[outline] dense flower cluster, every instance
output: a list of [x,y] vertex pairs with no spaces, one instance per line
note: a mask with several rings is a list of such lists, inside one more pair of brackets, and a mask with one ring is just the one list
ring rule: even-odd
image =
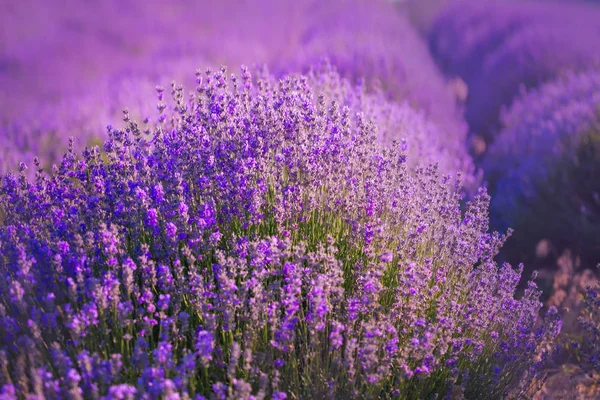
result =
[[389,2],[378,0],[335,0],[324,2],[316,2],[305,12],[307,21],[300,31],[297,45],[291,48],[291,53],[274,61],[276,66],[285,72],[296,71],[304,72],[324,58],[328,58],[338,69],[343,76],[354,81],[365,80],[368,88],[379,87],[388,96],[396,100],[406,101],[425,111],[428,116],[441,126],[454,142],[464,144],[467,128],[458,109],[455,94],[443,78],[428,51],[426,44],[403,15],[397,12]]
[[326,101],[335,101],[341,105],[349,108],[351,114],[362,113],[368,119],[373,120],[378,130],[377,140],[381,145],[390,145],[395,141],[403,141],[404,150],[408,157],[408,164],[412,169],[418,165],[437,164],[441,173],[454,175],[459,172],[463,174],[463,183],[472,189],[479,181],[479,177],[475,170],[471,157],[468,155],[464,140],[447,133],[446,126],[432,122],[423,110],[414,108],[409,102],[405,101],[400,103],[389,100],[383,92],[379,91],[368,90],[364,83],[354,84],[341,76],[337,69],[328,62],[318,64],[310,70],[307,76],[310,85],[316,93],[324,96]]
[[532,88],[558,77],[570,70],[581,70],[600,63],[600,14],[597,9],[587,5],[541,2],[470,1],[450,2],[437,19],[430,33],[430,47],[444,70],[451,76],[460,76],[467,84],[469,93],[466,108],[466,118],[472,131],[491,141],[499,126],[499,116],[502,106],[510,106],[522,86]]
[[42,172],[38,161],[35,182],[27,181],[23,163],[20,176],[4,175],[0,187],[0,352],[0,393],[6,397],[34,395],[50,398],[211,398],[215,399],[361,397],[425,398],[438,395],[494,398],[525,395],[536,383],[538,366],[546,359],[541,349],[560,331],[560,324],[553,309],[543,325],[535,324],[541,304],[536,286],[532,281],[519,301],[513,297],[521,273],[493,261],[505,237],[488,232],[488,195],[482,190],[461,213],[459,183],[439,173],[436,166],[408,168],[402,141],[381,148],[373,120],[314,93],[308,82],[319,78],[253,79],[244,67],[240,77],[227,78],[225,70],[197,74],[197,92],[186,100],[182,86],[172,86],[172,103],[158,87],[160,117],[142,126],[125,113],[125,129],[109,128],[109,141],[76,155],[73,145],[50,175]]
[[585,73],[573,74],[532,91],[514,103],[513,107],[503,116],[504,129],[497,137],[486,158],[484,166],[493,196],[492,215],[499,225],[514,227],[519,238],[514,243],[532,249],[536,242],[544,238],[549,239],[557,246],[570,248],[595,264],[600,256],[600,182],[598,178],[600,167],[600,72],[592,71]]

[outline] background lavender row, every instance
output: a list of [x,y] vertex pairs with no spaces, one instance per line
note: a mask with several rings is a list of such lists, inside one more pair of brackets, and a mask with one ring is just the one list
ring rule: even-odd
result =
[[516,228],[515,239],[511,244],[520,248],[520,257],[532,254],[536,243],[542,239],[548,239],[560,250],[570,248],[591,266],[600,260],[600,184],[600,71],[593,70],[585,73],[571,74],[554,82],[548,83],[518,99],[503,117],[503,129],[490,149],[483,163],[493,194],[492,211],[498,228],[511,226]]
[[[127,105],[140,109],[136,114],[156,115],[153,85],[166,85],[172,78],[192,83],[195,69],[214,63],[235,61],[266,62],[265,52],[253,38],[257,36],[256,29],[247,26],[232,30],[236,23],[251,21],[238,17],[250,8],[248,4],[233,7],[224,1],[208,8],[207,3],[179,0],[165,5],[159,1],[140,2],[136,1],[65,1],[58,5],[51,2],[33,0],[24,2],[13,1],[3,2],[2,54],[4,67],[0,78],[5,88],[1,94],[2,111],[0,118],[11,141],[22,141],[21,151],[40,156],[45,163],[57,161],[56,154],[64,151],[69,136],[75,136],[82,146],[106,137],[105,126],[121,120],[121,109]],[[14,170],[19,154],[8,154],[3,156]],[[52,147],[37,144],[46,136],[52,137]],[[219,50],[218,59],[207,60],[208,55],[214,55]],[[243,46],[240,41],[245,30],[247,39]],[[226,9],[232,18],[225,17]]]
[[466,82],[469,92],[466,105],[466,118],[472,131],[491,142],[499,127],[499,116],[501,108],[510,105],[522,86],[530,88],[562,75],[569,70],[582,70],[600,63],[600,13],[596,7],[571,3],[490,1],[486,2],[456,1],[449,2],[436,19],[429,34],[430,48],[445,72],[450,76],[459,76]]
[[425,45],[407,19],[386,2],[354,1],[339,0],[330,2],[321,2],[311,8],[307,25],[302,31],[297,48],[292,49],[294,53],[275,62],[278,68],[285,71],[305,71],[326,55],[343,75],[354,80],[366,80],[368,86],[380,85],[385,94],[396,100],[406,101],[419,108],[424,109],[448,136],[447,143],[465,142],[466,127],[458,114],[455,95],[445,81],[434,64]]

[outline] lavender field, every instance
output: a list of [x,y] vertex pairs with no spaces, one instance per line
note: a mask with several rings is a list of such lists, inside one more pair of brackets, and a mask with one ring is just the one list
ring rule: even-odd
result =
[[581,0],[0,0],[0,399],[216,399],[600,399],[600,229],[600,3]]

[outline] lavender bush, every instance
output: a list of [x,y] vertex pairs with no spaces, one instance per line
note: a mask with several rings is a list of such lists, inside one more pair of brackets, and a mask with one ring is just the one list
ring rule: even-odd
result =
[[600,13],[596,7],[582,4],[572,4],[541,2],[517,2],[497,1],[483,2],[462,1],[450,3],[437,19],[429,36],[431,49],[444,70],[451,76],[460,76],[467,84],[469,91],[466,107],[466,118],[472,131],[491,142],[499,127],[499,114],[503,106],[509,106],[519,93],[521,86],[532,88],[557,78],[572,70],[584,70],[600,63]]
[[528,251],[542,238],[550,239],[557,247],[568,247],[594,264],[600,257],[600,247],[597,239],[600,235],[600,188],[598,178],[600,171],[600,72],[590,71],[586,73],[572,74],[562,79],[545,85],[524,95],[503,117],[504,129],[498,136],[484,162],[484,167],[493,192],[492,214],[500,226],[513,226],[519,239],[514,241]]
[[244,67],[240,77],[226,77],[226,71],[199,73],[196,93],[187,100],[182,87],[173,86],[171,102],[158,87],[160,114],[154,123],[139,124],[126,112],[124,129],[110,128],[103,152],[95,146],[78,155],[71,146],[59,165],[46,175],[37,161],[35,182],[28,182],[24,163],[20,175],[4,175],[0,187],[0,380],[3,397],[90,398],[341,398],[520,397],[535,390],[546,355],[543,350],[561,328],[554,309],[543,324],[535,325],[541,304],[533,281],[518,301],[513,295],[521,273],[492,261],[506,238],[488,231],[488,196],[483,189],[461,213],[459,183],[439,174],[437,166],[408,168],[402,142],[383,147],[377,144],[378,129],[371,119],[313,93],[308,78],[291,77],[279,82],[267,77],[254,80]]

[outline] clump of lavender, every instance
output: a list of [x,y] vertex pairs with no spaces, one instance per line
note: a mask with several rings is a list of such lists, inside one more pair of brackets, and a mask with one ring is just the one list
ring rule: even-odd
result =
[[273,61],[278,70],[282,70],[286,73],[299,71],[305,72],[325,57],[340,71],[341,75],[356,82],[364,79],[367,89],[381,89],[391,99],[409,102],[413,106],[424,110],[428,116],[440,126],[454,142],[464,143],[467,129],[458,107],[455,95],[438,70],[424,42],[405,17],[387,1],[339,0],[324,2],[305,0],[304,22],[299,24],[297,38],[286,56]]
[[592,377],[594,373],[600,373],[600,299],[598,293],[600,286],[600,282],[594,287],[588,287],[585,296],[585,309],[582,316],[579,317],[579,321],[586,335],[579,348],[580,348],[580,353],[584,358],[582,364],[582,369],[588,372]]
[[492,189],[492,215],[500,226],[513,226],[519,239],[513,244],[519,244],[525,252],[531,252],[538,240],[548,239],[558,248],[569,248],[592,262],[596,262],[600,254],[600,249],[597,238],[600,234],[600,186],[597,178],[600,170],[600,73],[595,70],[585,73],[571,74],[565,78],[545,85],[524,95],[503,117],[504,129],[498,136],[484,162],[484,167]]
[[383,92],[379,91],[368,90],[364,83],[354,84],[342,77],[336,68],[328,62],[321,62],[309,70],[307,77],[310,85],[318,95],[323,95],[326,101],[335,101],[342,106],[347,106],[352,114],[361,113],[368,119],[373,120],[378,129],[377,142],[388,147],[395,141],[402,142],[403,149],[408,156],[407,164],[411,169],[419,165],[438,164],[441,173],[455,175],[459,172],[463,174],[463,182],[472,190],[479,181],[479,176],[475,172],[472,160],[463,141],[457,141],[455,137],[448,133],[445,126],[436,124],[428,118],[423,110],[416,109],[407,102],[399,103],[389,100]]
[[468,86],[468,98],[466,104],[466,117],[472,131],[485,137],[486,141],[491,142],[499,127],[499,117],[502,106],[509,106],[518,95],[521,87],[532,88],[557,78],[572,70],[584,70],[600,63],[600,30],[597,22],[600,18],[600,10],[594,6],[578,4],[560,4],[545,2],[512,2],[494,1],[484,2],[462,1],[450,3],[439,16],[429,35],[430,48],[446,73],[451,76],[460,76]]
[[155,123],[140,125],[126,112],[124,129],[111,128],[102,153],[96,146],[77,155],[72,146],[49,175],[35,162],[36,182],[26,180],[26,165],[22,163],[20,176],[4,175],[0,187],[0,346],[0,390],[3,395],[57,398],[363,398],[428,398],[436,395],[497,398],[524,395],[535,388],[545,356],[541,350],[561,329],[554,309],[542,325],[535,325],[541,304],[533,281],[519,300],[513,298],[520,272],[493,262],[505,238],[488,230],[488,195],[482,190],[461,213],[459,186],[433,166],[409,169],[401,143],[380,147],[374,122],[314,93],[305,77],[253,80],[247,69],[228,78],[225,70],[197,74],[197,91],[186,100],[182,86],[172,86],[172,102],[158,89],[160,114]]

